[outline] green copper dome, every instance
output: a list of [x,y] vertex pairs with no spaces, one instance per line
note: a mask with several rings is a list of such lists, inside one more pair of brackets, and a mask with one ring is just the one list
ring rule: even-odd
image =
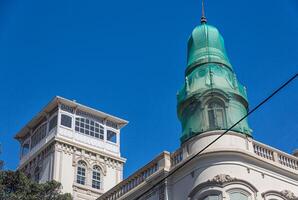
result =
[[232,67],[226,54],[226,51],[224,45],[224,41],[221,35],[218,30],[214,27],[205,23],[202,24],[202,25],[195,27],[189,39],[188,44],[187,72],[191,71],[195,66],[206,63],[210,62],[223,64],[232,69]]
[[[178,92],[177,97],[178,102],[177,109],[178,117],[182,125],[182,135],[180,139],[182,143],[194,136],[212,130],[226,130],[234,124],[247,113],[248,107],[248,101],[245,87],[239,83],[228,58],[225,48],[223,38],[216,28],[204,22],[194,29],[189,39],[188,44],[187,66],[185,74],[185,81],[182,89]],[[247,120],[244,120],[232,129],[242,134],[251,135],[251,129],[249,128]]]

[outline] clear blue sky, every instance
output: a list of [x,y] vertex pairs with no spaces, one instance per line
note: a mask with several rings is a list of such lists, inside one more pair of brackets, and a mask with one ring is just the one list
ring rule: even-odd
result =
[[[53,0],[49,1],[31,0],[0,0],[0,111],[0,139],[3,151],[1,157],[6,163],[6,169],[15,169],[18,162],[18,143],[13,138],[14,134],[24,125],[52,98],[56,95],[62,96],[126,119],[130,121],[129,125],[122,130],[122,155],[128,159],[125,169],[125,177],[134,171],[164,150],[173,151],[179,147],[180,124],[176,116],[176,91],[182,86],[186,61],[186,45],[190,32],[200,22],[200,0],[181,1],[177,0],[125,0],[104,1],[92,0],[85,1],[71,0]],[[247,87],[250,104],[250,108],[254,106],[298,70],[298,0],[246,0],[242,1],[230,0],[221,1],[215,0],[206,0],[206,11],[209,23],[217,27],[225,39],[228,55],[240,81]],[[290,153],[298,146],[298,81],[297,80],[248,119],[256,139]]]

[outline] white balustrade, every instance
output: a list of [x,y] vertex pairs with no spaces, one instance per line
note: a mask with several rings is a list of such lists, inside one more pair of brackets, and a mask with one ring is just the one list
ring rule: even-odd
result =
[[180,163],[183,159],[183,154],[182,149],[178,149],[177,151],[171,154],[171,167],[173,167]]
[[254,153],[259,156],[275,162],[283,166],[285,166],[291,168],[295,170],[298,170],[298,158],[294,156],[283,152],[268,146],[266,147],[262,144],[255,141],[253,142],[254,152]]
[[280,155],[278,155],[279,163],[282,165],[289,167],[293,169],[298,170],[298,159],[291,158],[285,155],[278,154]]
[[148,164],[144,167],[113,188],[109,191],[102,195],[99,199],[104,200],[114,200],[119,198],[127,193],[156,174],[158,171],[163,170],[165,166],[160,166],[161,161],[166,160],[166,158],[167,154],[163,153],[162,154]]
[[259,144],[255,143],[253,145],[254,149],[254,153],[257,154],[257,155],[270,160],[274,161],[273,150],[271,150]]

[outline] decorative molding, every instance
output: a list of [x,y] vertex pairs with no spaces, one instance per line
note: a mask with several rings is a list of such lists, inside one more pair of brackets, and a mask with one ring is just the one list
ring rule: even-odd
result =
[[294,200],[298,199],[294,194],[294,193],[288,190],[284,190],[280,192],[281,195],[290,200]]
[[95,165],[96,165],[100,167],[102,171],[104,176],[106,176],[107,170],[105,163],[99,161],[95,161],[91,163],[92,167]]
[[188,196],[190,199],[194,197],[198,192],[205,188],[211,187],[215,187],[223,188],[229,185],[234,184],[238,184],[243,185],[248,188],[256,194],[258,192],[257,188],[247,181],[246,180],[238,179],[226,174],[220,174],[213,177],[213,178],[206,181],[194,187],[192,191],[190,192]]
[[231,182],[237,180],[236,178],[232,178],[230,175],[222,174],[218,174],[220,175],[216,175],[213,179],[207,181],[210,183],[214,183],[221,184],[221,185],[225,183]]
[[271,190],[263,193],[262,192],[262,197],[266,197],[272,195],[278,196],[287,200],[298,200],[298,197],[296,196],[295,195],[292,191],[288,190],[276,191]]

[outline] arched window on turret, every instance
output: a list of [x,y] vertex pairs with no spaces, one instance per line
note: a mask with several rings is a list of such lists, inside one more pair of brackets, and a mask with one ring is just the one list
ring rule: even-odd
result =
[[207,105],[209,129],[222,129],[226,128],[226,121],[225,106],[223,102],[218,100],[211,100]]

